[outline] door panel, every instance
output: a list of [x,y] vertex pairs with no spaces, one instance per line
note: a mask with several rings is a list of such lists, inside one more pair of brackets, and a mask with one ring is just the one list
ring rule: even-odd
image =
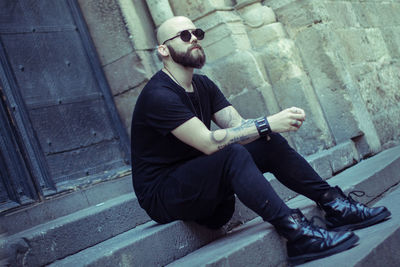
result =
[[30,111],[32,123],[37,131],[41,146],[45,154],[48,155],[76,149],[81,147],[85,147],[99,143],[105,140],[109,140],[117,138],[112,128],[107,112],[102,104],[103,100],[96,100],[80,102],[51,106],[38,109],[34,109]]
[[116,170],[119,168],[126,166],[126,163],[119,159],[120,153],[119,142],[115,140],[110,140],[97,144],[97,145],[51,155],[47,158],[50,171],[51,174],[55,183],[66,182],[70,181],[72,186],[76,184],[75,179],[81,181],[85,184],[85,179],[91,180],[92,178],[101,177],[108,178],[106,177],[111,175],[110,170]]
[[[26,164],[35,170],[25,177],[25,184],[37,185],[37,194],[41,195],[52,194],[66,189],[86,184],[95,179],[107,179],[122,169],[130,169],[128,138],[117,113],[113,99],[103,74],[76,2],[72,0],[14,0],[10,1],[0,1],[0,62],[5,74],[0,77],[7,86],[4,89],[7,102],[16,117],[16,131],[31,133],[19,136],[22,147],[22,153],[30,161],[37,162],[38,169],[31,164]],[[18,117],[20,113],[25,116]],[[3,180],[9,178],[2,176]]]
[[75,24],[69,10],[67,1],[61,0],[2,0],[0,3],[0,13],[2,18],[1,22],[7,26],[16,26],[14,27],[27,26],[31,27],[38,26],[45,26],[63,24]]
[[44,33],[39,32],[24,34],[8,34],[1,37],[4,45],[7,49],[7,53],[10,64],[18,82],[23,97],[25,102],[29,108],[36,108],[42,106],[72,102],[94,97],[101,98],[101,94],[78,35],[77,31],[62,31],[58,32]]

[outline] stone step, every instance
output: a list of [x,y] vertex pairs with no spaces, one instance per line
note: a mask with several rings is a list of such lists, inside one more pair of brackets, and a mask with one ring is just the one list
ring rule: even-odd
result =
[[95,184],[83,189],[72,188],[70,193],[62,193],[61,195],[47,196],[45,201],[37,203],[8,212],[2,213],[0,217],[0,224],[9,235],[11,235],[28,229],[47,222],[102,203],[110,199],[132,192],[132,179],[129,171],[124,169],[119,173],[117,173],[116,178],[112,180]]
[[[23,265],[21,261],[29,262],[34,265],[43,265],[68,256],[83,250],[136,227],[151,220],[142,208],[141,210],[137,199],[132,190],[128,193],[108,200],[70,214],[30,228],[6,237],[0,240],[0,251],[7,251],[11,262],[16,265]],[[257,216],[255,213],[248,209],[239,201],[237,201],[234,216],[225,227],[224,232],[236,226],[244,223]]]
[[99,243],[131,229],[150,220],[150,219],[140,207],[134,194],[130,193],[109,200],[96,205],[56,219],[40,225],[12,235],[7,238],[7,249],[10,256],[10,261],[17,266],[22,265],[22,259],[27,262],[32,266],[40,266],[75,253],[81,250]]
[[[206,246],[168,265],[169,267],[178,266],[271,266],[287,266],[285,242],[283,238],[280,238],[272,226],[257,218],[243,226],[236,229],[226,236],[213,242]],[[369,228],[355,231],[360,238],[358,246],[344,252],[322,259],[306,263],[300,266],[312,267],[325,266],[372,266],[398,266],[400,259],[398,252],[400,248],[400,210],[397,206],[398,201],[400,201],[400,190],[398,187],[397,190],[374,205],[375,206],[386,205],[392,213],[392,218],[386,221]],[[308,209],[304,212],[307,217],[315,216],[315,211]]]
[[[64,195],[25,209],[15,211],[0,217],[1,224],[7,226],[7,231],[11,237],[9,239],[9,254],[16,263],[22,259],[28,259],[39,264],[45,264],[78,252],[116,235],[129,230],[149,220],[146,214],[140,209],[136,198],[132,192],[131,175],[125,177],[93,186],[83,190]],[[351,141],[336,146],[331,149],[313,155],[308,160],[325,179],[331,177],[333,172],[350,165],[354,162],[353,144]],[[234,216],[226,226],[224,230],[229,230],[256,217],[255,213],[245,207],[241,202],[237,199]],[[271,175],[266,177],[281,197],[285,200],[292,198],[297,195],[282,185]],[[5,248],[5,242],[1,241],[0,248]],[[52,247],[50,251],[42,248]],[[111,218],[104,223],[105,218]],[[15,225],[15,221],[22,222]],[[88,227],[92,231],[87,231]]]
[[[131,175],[126,177],[91,187],[81,191],[59,197],[25,210],[20,210],[7,215],[0,218],[3,225],[7,225],[8,231],[12,235],[9,239],[9,254],[17,263],[21,258],[28,259],[39,264],[45,264],[78,252],[116,235],[129,230],[140,224],[150,220],[140,208],[136,198],[132,192]],[[308,160],[320,173],[325,178],[329,178],[336,170],[350,165],[354,160],[352,142],[347,142],[330,149],[311,156]],[[255,213],[245,207],[241,202],[237,199],[234,216],[223,230],[229,230],[256,217]],[[292,198],[297,194],[283,186],[271,175],[265,175],[280,196],[285,200]],[[113,218],[107,223],[103,223],[104,218]],[[5,243],[1,240],[0,248],[5,248]],[[42,248],[51,247],[50,251]],[[12,222],[21,221],[19,225]],[[53,217],[49,222],[49,215]],[[86,231],[87,227],[93,231]],[[48,221],[43,223],[44,218]],[[117,198],[118,194],[123,196]],[[67,235],[65,233],[75,233]]]
[[[22,265],[21,260],[28,261],[34,265],[39,265],[48,264],[58,259],[61,259],[95,245],[108,239],[132,229],[139,225],[143,224],[150,221],[150,219],[143,209],[140,208],[138,201],[133,192],[114,198],[107,201],[62,217],[17,233],[4,238],[0,241],[0,251],[7,251],[12,263],[16,265]],[[255,213],[248,209],[237,199],[234,216],[227,225],[223,228],[223,233],[256,217]],[[214,233],[208,233],[208,234],[212,240]],[[179,227],[188,228],[184,224]]]
[[[286,265],[286,253],[284,243],[277,235],[272,226],[257,218],[243,226],[236,229],[226,236],[170,264],[170,266],[202,266],[206,265],[217,266],[275,266]],[[393,186],[400,182],[400,175],[398,171],[400,168],[400,146],[383,152],[348,169],[329,180],[330,184],[335,185],[339,185],[347,193],[353,190],[364,190],[368,195],[356,199],[364,203],[371,202]],[[291,208],[301,208],[304,214],[309,218],[316,215],[322,217],[321,211],[317,209],[314,203],[301,195],[287,202]]]
[[[239,265],[243,266],[249,259],[254,262],[263,262],[258,260],[260,256],[269,255],[264,259],[276,265],[285,261],[285,252],[283,242],[272,229],[269,224],[263,222],[258,218],[235,229],[226,236],[224,230],[211,231],[192,223],[186,223],[179,221],[164,225],[159,225],[153,222],[149,222],[80,252],[57,261],[49,266],[115,266],[119,265],[132,266],[151,266],[165,265],[177,259],[182,258],[172,264],[178,266],[192,266],[205,264],[222,263],[227,262],[233,264],[233,262],[244,263]],[[371,201],[378,196],[400,181],[400,177],[396,172],[400,166],[400,146],[379,154],[374,157],[364,161],[332,178],[330,182],[334,184],[340,184],[345,192],[357,189],[366,191],[369,196],[358,199],[363,202]],[[301,206],[307,217],[319,213],[313,204],[301,196],[288,201],[292,207]],[[238,255],[246,254],[251,255],[252,251],[259,251],[251,257],[242,258]]]
[[54,262],[47,266],[146,266],[162,266],[195,250],[203,245],[208,243],[224,234],[224,230],[211,231],[194,223],[186,223],[178,221],[163,225],[151,221],[133,229],[78,253],[60,260]]
[[384,222],[368,228],[355,231],[360,239],[357,246],[351,249],[335,255],[303,264],[300,266],[309,267],[317,267],[322,266],[326,267],[347,266],[371,267],[380,266],[390,267],[391,266],[396,267],[400,265],[400,208],[398,204],[400,203],[400,186],[398,185],[383,196],[384,197],[375,204],[377,206],[385,206],[392,212],[392,218]]

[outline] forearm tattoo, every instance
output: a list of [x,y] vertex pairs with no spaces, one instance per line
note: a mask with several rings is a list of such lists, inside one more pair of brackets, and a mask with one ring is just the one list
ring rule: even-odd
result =
[[[220,120],[219,122],[221,127],[224,128],[229,128],[233,127],[237,125],[241,122],[237,113],[230,109],[226,109],[228,110],[224,110],[222,114],[220,116]],[[242,122],[244,121],[243,119]]]
[[212,140],[218,145],[218,149],[221,149],[231,144],[235,143],[239,143],[247,141],[258,136],[258,133],[251,133],[251,128],[254,127],[254,119],[249,119],[247,120],[242,120],[242,122],[239,126],[227,129],[220,129],[212,132],[211,135]]

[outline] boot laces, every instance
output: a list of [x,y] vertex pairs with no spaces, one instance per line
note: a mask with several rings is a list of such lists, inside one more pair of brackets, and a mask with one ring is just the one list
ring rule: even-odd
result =
[[374,196],[367,195],[364,191],[358,190],[354,190],[350,192],[349,192],[347,196],[351,203],[356,204],[358,204],[365,205],[353,199],[352,195],[357,196],[355,197],[360,197],[365,196],[373,198],[372,197]]
[[323,223],[325,223],[324,219],[319,216],[314,216],[309,220],[307,220],[304,216],[301,221],[301,225],[305,227],[310,230],[313,235],[316,235],[313,233],[318,232],[322,238],[324,235],[323,230],[326,230],[321,227],[318,227],[320,226],[314,224],[315,220],[317,219]]
[[347,196],[349,197],[347,198],[349,198],[354,201],[354,200],[351,195],[358,196],[356,197],[361,197],[367,194],[363,191],[359,190],[352,190],[354,191],[349,192]]

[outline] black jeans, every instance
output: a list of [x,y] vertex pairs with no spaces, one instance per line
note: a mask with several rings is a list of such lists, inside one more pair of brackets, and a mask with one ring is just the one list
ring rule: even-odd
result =
[[330,187],[297,152],[292,149],[280,134],[271,134],[269,142],[264,137],[246,145],[234,144],[227,147],[210,155],[204,155],[186,162],[181,165],[167,176],[147,211],[151,218],[161,223],[165,223],[176,220],[194,221],[212,228],[217,228],[227,223],[233,214],[235,201],[234,194],[248,207],[258,214],[266,221],[271,221],[282,217],[292,212],[279,197],[262,174],[269,171],[274,174],[277,179],[293,191],[300,193],[316,202]]

